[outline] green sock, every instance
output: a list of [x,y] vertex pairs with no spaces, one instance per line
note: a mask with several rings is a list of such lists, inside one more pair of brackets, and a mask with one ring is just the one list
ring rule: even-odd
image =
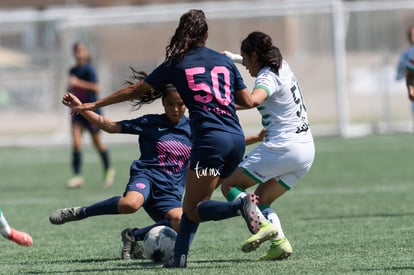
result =
[[261,205],[260,204],[259,209],[263,212],[264,209],[269,208],[271,207],[268,205]]
[[232,201],[233,201],[241,195],[239,194],[245,193],[245,190],[242,188],[238,186],[234,187],[229,191],[229,192],[226,197],[227,201],[231,202]]

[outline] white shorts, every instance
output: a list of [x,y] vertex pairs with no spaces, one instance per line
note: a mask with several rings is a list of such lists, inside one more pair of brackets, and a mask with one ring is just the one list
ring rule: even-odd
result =
[[310,169],[314,159],[315,151],[314,142],[292,143],[281,146],[277,146],[263,142],[251,151],[243,161],[239,165],[243,170],[247,174],[260,184],[272,179],[274,179],[282,184],[288,190],[294,186],[299,180],[305,176]]

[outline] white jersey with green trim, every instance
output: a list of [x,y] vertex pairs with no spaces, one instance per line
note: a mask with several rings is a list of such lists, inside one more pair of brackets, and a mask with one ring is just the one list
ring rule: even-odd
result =
[[260,70],[256,79],[254,89],[261,88],[265,90],[268,94],[267,98],[257,108],[262,117],[262,124],[266,131],[265,143],[275,143],[276,146],[286,142],[303,142],[314,141],[310,130],[307,113],[303,97],[297,81],[287,62],[283,60],[280,70],[278,75],[271,71],[270,67],[265,67]]

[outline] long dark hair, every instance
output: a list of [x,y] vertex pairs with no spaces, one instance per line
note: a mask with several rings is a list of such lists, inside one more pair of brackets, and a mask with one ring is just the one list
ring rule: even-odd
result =
[[[147,104],[151,103],[157,99],[161,97],[163,98],[171,92],[175,92],[177,91],[175,87],[171,84],[165,84],[167,85],[162,85],[159,89],[155,89],[153,88],[144,94],[137,98],[135,98],[131,100],[133,107],[134,110],[137,110],[142,107],[143,104]],[[147,73],[143,71],[138,71],[131,67],[130,68],[132,75],[130,76],[130,80],[126,80],[124,81],[124,85],[131,85],[137,81],[141,81],[144,80],[147,75]]]
[[166,58],[167,60],[180,62],[188,52],[204,41],[208,28],[204,12],[201,10],[191,9],[180,17],[179,25],[178,25],[172,38],[171,39],[170,44],[166,46]]
[[258,62],[263,66],[269,66],[274,73],[279,74],[279,70],[281,66],[283,58],[281,53],[278,47],[274,46],[272,40],[270,36],[264,33],[256,31],[251,33],[242,41],[241,46],[241,52],[242,52],[250,56],[252,52],[256,52],[258,58]]

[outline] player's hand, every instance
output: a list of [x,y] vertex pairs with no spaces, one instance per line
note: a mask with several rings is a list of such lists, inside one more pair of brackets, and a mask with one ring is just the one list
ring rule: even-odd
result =
[[64,105],[69,107],[72,108],[76,107],[82,104],[82,102],[74,95],[70,93],[68,93],[64,95],[62,99],[62,102]]
[[222,53],[231,59],[234,63],[238,63],[241,64],[243,63],[243,59],[241,55],[232,53],[232,52],[226,50],[222,52]]
[[264,128],[259,132],[258,136],[258,140],[260,141],[263,141],[265,139],[266,135],[266,131]]

